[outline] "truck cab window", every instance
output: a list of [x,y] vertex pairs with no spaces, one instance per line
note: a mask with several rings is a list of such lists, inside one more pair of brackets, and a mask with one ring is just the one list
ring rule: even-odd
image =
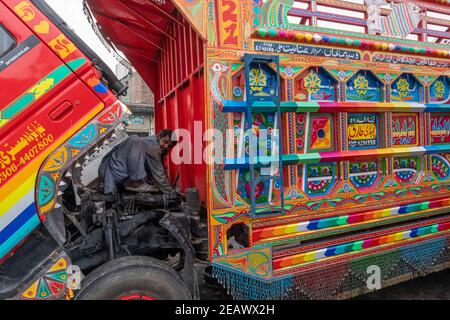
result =
[[0,57],[4,56],[7,53],[15,46],[16,42],[15,40],[9,32],[1,25],[0,26]]

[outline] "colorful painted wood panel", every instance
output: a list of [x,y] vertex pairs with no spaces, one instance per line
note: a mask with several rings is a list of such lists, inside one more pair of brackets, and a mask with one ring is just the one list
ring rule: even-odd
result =
[[393,82],[392,89],[391,97],[392,101],[413,102],[423,102],[423,86],[419,82],[413,75],[409,74],[403,74],[398,79]]
[[[285,202],[283,214],[257,216],[251,215],[248,167],[214,166],[210,175],[215,178],[218,173],[229,172],[232,176],[234,204],[216,205],[213,199],[210,213],[211,235],[213,246],[211,254],[216,276],[224,281],[236,297],[294,297],[293,286],[305,271],[324,270],[330,258],[343,263],[342,268],[326,275],[328,282],[346,285],[345,272],[362,268],[359,261],[370,261],[379,255],[384,257],[382,261],[400,275],[406,259],[420,265],[412,256],[428,248],[432,253],[420,263],[429,267],[448,236],[447,221],[432,218],[450,209],[450,163],[447,153],[450,149],[449,84],[450,51],[442,45],[399,39],[393,39],[292,24],[286,15],[311,13],[309,9],[298,9],[291,0],[269,0],[265,1],[250,1],[235,10],[231,2],[217,1],[209,19],[216,30],[207,51],[210,60],[230,68],[223,78],[219,96],[216,83],[211,84],[211,99],[217,103],[209,121],[214,124],[220,120],[224,128],[244,129],[246,104],[245,81],[249,80],[251,98],[255,101],[250,129],[258,135],[266,128],[276,128],[276,105],[266,101],[274,92],[281,89],[282,103],[281,127],[283,148]],[[249,248],[240,252],[227,252],[227,240],[222,231],[238,223],[248,224],[250,232]],[[258,208],[274,209],[278,200],[277,186],[267,181],[258,181],[254,189]],[[244,71],[243,52],[265,56],[278,56],[280,60],[280,83],[276,83],[273,66],[254,64],[247,75]],[[237,137],[235,157],[243,160],[249,154],[248,143],[243,137]],[[267,255],[262,265],[268,260],[273,269],[258,268],[262,248]],[[312,23],[315,18],[337,16],[320,13],[316,16],[301,16]],[[254,169],[258,179],[270,168],[259,168]],[[315,289],[302,283],[299,287],[314,293]],[[427,221],[422,224],[411,223],[415,218]],[[325,245],[327,237],[332,237],[336,241]],[[242,23],[235,27],[234,16]],[[412,242],[417,241],[417,249],[412,250]],[[242,39],[233,37],[235,29]],[[269,146],[257,144],[258,150]],[[354,23],[359,19],[347,18]],[[388,255],[387,246],[393,249]]]
[[374,186],[379,179],[383,168],[380,167],[379,161],[373,160],[375,161],[359,162],[349,162],[349,169],[350,175],[349,173],[350,180],[355,187],[359,189],[369,188]]
[[218,0],[217,3],[218,8],[220,25],[219,29],[220,45],[227,48],[240,48],[242,45],[242,28],[240,23],[241,17],[240,1],[236,0]]
[[325,114],[323,115],[311,115],[310,124],[310,137],[309,150],[314,151],[330,151],[334,150],[334,132],[333,115],[329,114]]
[[441,76],[431,85],[430,90],[430,103],[437,103],[439,104],[448,103],[450,99],[450,78],[448,77]]
[[418,175],[421,169],[421,158],[415,157],[408,157],[406,158],[394,158],[394,174],[397,181],[401,183],[413,183],[415,179]]
[[250,74],[248,75],[250,87],[250,95],[258,100],[263,100],[274,95],[278,92],[278,84],[276,78],[276,74],[270,68],[267,64],[260,63],[253,63],[250,68]]
[[313,197],[318,196],[323,196],[328,194],[330,190],[333,186],[336,179],[336,164],[332,163],[326,163],[318,165],[308,165],[305,167],[304,190],[307,194]]
[[393,114],[391,118],[392,128],[392,146],[417,146],[419,143],[419,118],[418,114],[400,114]]
[[432,170],[434,175],[438,180],[443,181],[450,179],[450,163],[448,159],[448,155],[437,155],[439,154],[431,156],[432,164]]
[[433,144],[439,144],[450,143],[450,115],[441,113],[431,114],[431,130],[430,134],[431,136],[431,140]]
[[295,88],[294,99],[297,101],[336,101],[336,87],[337,81],[327,72],[322,68],[312,68],[296,78],[295,82]]
[[347,136],[348,146],[349,150],[354,150],[375,149],[379,147],[380,143],[379,127],[379,123],[380,119],[378,114],[364,114],[349,114],[348,117]]
[[378,80],[372,72],[366,70],[358,72],[352,77],[347,81],[346,98],[347,101],[367,101],[380,102],[384,100],[383,85],[380,80]]

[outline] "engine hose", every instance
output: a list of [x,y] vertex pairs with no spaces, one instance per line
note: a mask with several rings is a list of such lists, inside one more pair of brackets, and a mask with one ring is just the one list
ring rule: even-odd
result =
[[107,216],[107,221],[105,235],[105,241],[107,246],[108,256],[109,261],[111,261],[113,260],[115,255],[114,252],[114,244],[113,233],[112,218],[111,216]]

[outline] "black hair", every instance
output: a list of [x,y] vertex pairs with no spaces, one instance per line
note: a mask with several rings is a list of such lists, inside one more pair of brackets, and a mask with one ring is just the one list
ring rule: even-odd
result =
[[158,133],[158,138],[163,138],[168,137],[175,145],[178,141],[178,140],[173,130],[168,129],[164,129]]

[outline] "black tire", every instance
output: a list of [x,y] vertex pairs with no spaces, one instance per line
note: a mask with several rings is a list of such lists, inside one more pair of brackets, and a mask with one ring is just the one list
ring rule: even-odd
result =
[[148,300],[188,300],[192,299],[191,294],[177,273],[172,269],[163,263],[153,258],[138,256],[120,258],[109,262],[96,269],[87,276],[82,282],[82,289],[77,295],[76,300],[135,300],[139,299]]

